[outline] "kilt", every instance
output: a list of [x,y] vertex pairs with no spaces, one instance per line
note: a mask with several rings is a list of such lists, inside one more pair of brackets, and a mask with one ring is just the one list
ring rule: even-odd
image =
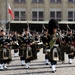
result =
[[26,45],[27,44],[21,44],[19,47],[19,56],[22,57],[25,55]]
[[75,53],[75,47],[74,46],[70,44],[66,44],[66,52],[67,54],[74,53]]
[[49,61],[53,61],[51,60],[55,61],[59,61],[59,52],[58,47],[54,46],[53,47],[48,54],[49,60]]
[[11,51],[11,50],[7,48],[4,48],[0,49],[0,60],[6,60],[7,64],[8,63],[12,60]]
[[25,44],[23,44],[23,48],[21,44],[21,47],[19,49],[19,55],[20,57],[24,57],[25,59],[26,61],[26,59],[31,61],[32,60],[38,59],[37,58],[37,54],[36,45],[34,44],[30,45],[32,46],[28,46]]

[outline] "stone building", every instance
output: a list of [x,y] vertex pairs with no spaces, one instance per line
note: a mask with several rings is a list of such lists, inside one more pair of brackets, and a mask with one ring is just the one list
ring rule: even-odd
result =
[[[47,21],[52,18],[54,18],[58,20],[59,21],[75,21],[75,0],[0,0],[0,26],[5,27],[6,27],[6,23],[13,20],[16,21]],[[8,13],[8,4],[9,4],[14,14],[14,19],[12,19],[10,15]]]

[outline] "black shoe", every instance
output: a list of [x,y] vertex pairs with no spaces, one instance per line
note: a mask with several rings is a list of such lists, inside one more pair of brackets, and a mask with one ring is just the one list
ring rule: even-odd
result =
[[53,71],[51,72],[54,73],[57,71],[55,70]]
[[68,63],[71,64],[73,63]]
[[6,70],[7,70],[7,68],[3,68]]
[[0,69],[0,71],[4,71],[4,69]]
[[22,64],[22,66],[26,66],[24,65]]
[[69,62],[67,63],[71,64],[73,63]]
[[48,65],[48,63],[45,64]]
[[50,68],[52,68],[51,65]]

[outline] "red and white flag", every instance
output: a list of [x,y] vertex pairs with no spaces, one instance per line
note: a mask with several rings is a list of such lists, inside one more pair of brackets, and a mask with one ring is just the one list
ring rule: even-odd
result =
[[9,4],[8,6],[8,12],[11,16],[13,20],[14,18],[14,14]]

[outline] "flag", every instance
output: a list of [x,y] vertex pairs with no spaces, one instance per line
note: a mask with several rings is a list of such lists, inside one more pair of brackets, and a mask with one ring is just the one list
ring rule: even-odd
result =
[[8,12],[11,16],[13,20],[14,18],[14,14],[9,4],[8,6]]

